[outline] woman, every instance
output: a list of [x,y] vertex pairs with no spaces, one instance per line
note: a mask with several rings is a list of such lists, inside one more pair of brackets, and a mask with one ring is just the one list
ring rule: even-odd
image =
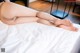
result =
[[[1,3],[0,12],[1,10],[0,14],[1,12],[0,17],[1,21],[7,24],[12,25],[24,23],[32,22],[36,22],[48,25],[53,26],[55,26],[69,30],[76,31],[77,31],[77,28],[74,27],[69,20],[61,20],[52,16],[49,14],[44,12],[40,12],[26,7],[13,3],[9,2],[3,2],[5,3]],[[6,10],[5,11],[5,9],[6,9]]]

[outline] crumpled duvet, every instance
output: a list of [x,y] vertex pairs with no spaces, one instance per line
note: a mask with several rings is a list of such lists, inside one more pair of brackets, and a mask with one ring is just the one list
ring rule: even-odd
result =
[[53,26],[49,26],[37,23],[36,22],[32,23],[28,23],[13,25],[9,25],[9,26],[0,22],[0,48],[5,48],[5,53],[75,53],[76,49],[75,51],[75,47],[78,51],[77,47],[78,49],[79,45],[80,33],[80,30],[77,32],[70,31],[59,28]]

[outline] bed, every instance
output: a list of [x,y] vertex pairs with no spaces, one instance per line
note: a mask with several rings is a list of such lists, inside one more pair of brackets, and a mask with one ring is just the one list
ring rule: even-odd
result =
[[[0,21],[0,49],[3,48],[5,48],[5,53],[78,53],[79,49],[80,49],[80,29],[79,30],[78,32],[75,32],[66,30],[52,26],[49,26],[34,22],[32,23],[27,23],[15,25],[9,25],[9,26],[5,24]],[[78,24],[74,24],[75,27],[80,28]]]

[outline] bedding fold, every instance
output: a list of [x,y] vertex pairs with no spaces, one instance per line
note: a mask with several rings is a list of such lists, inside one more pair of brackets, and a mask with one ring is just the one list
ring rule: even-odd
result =
[[[51,26],[49,26],[41,24],[35,22],[33,23],[27,23],[15,25],[9,25],[11,26],[6,25],[6,28],[4,25],[6,24],[2,25],[0,23],[0,26],[5,27],[3,28],[4,29],[0,28],[1,29],[3,30],[0,30],[0,36],[1,38],[3,34],[8,34],[4,36],[7,38],[3,38],[3,39],[2,41],[0,37],[0,41],[4,42],[0,47],[1,48],[5,48],[5,52],[8,53],[71,53],[76,45],[74,44],[78,44],[77,42],[80,38],[80,29],[78,32],[74,32],[70,31],[55,27]],[[5,39],[7,40],[4,40]]]

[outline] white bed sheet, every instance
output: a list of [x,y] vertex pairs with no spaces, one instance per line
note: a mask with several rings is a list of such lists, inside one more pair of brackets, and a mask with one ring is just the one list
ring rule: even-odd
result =
[[[75,32],[69,31],[59,28],[51,26],[49,26],[41,24],[35,22],[33,23],[27,23],[15,25],[9,26],[0,22],[0,48],[5,48],[5,52],[8,53],[77,53],[77,49],[78,50],[80,46],[79,47],[80,42],[80,29],[79,30],[78,32]],[[80,28],[79,25],[75,24],[74,25],[79,28]]]

